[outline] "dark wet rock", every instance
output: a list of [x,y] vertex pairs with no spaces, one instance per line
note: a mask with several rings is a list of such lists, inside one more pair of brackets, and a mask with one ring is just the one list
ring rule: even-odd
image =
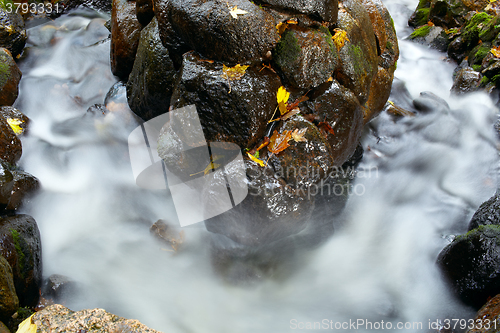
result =
[[38,302],[42,279],[41,244],[40,233],[37,225],[34,219],[30,216],[22,214],[23,215],[8,216],[0,218],[0,254],[4,256],[7,260],[12,268],[14,279],[15,288],[19,299],[20,306],[36,306]]
[[[7,260],[0,254],[0,320],[7,322],[10,318],[16,311],[19,306],[19,301],[17,297],[12,274],[12,269]],[[1,328],[1,322],[0,325]]]
[[341,84],[352,91],[358,99],[360,104],[365,104],[368,99],[369,90],[373,79],[377,73],[379,60],[378,55],[377,45],[372,23],[366,9],[361,2],[349,0],[339,3],[338,28],[346,31],[349,42],[339,49],[340,63],[336,70],[335,77]]
[[391,87],[399,56],[398,41],[391,16],[386,8],[380,0],[363,0],[362,3],[368,14],[376,37],[378,57],[378,68],[377,73],[371,83],[367,104],[367,108],[365,109],[364,122],[366,123],[380,113],[389,97],[391,91]]
[[9,200],[6,209],[9,210],[17,210],[24,203],[39,189],[40,185],[38,179],[32,175],[26,172],[19,170],[13,170],[11,172],[13,176],[13,185]]
[[[206,229],[211,232],[221,234],[242,245],[255,247],[271,243],[278,240],[298,233],[306,227],[314,207],[314,196],[307,196],[307,191],[298,191],[293,187],[288,185],[273,169],[260,167],[255,162],[246,160],[249,194],[239,205],[224,213],[205,221]],[[205,196],[206,200],[204,204],[208,206],[217,204],[215,197]],[[226,181],[223,179],[215,179],[214,181]]]
[[28,128],[30,120],[29,118],[17,109],[13,107],[9,106],[3,106],[5,107],[0,107],[0,115],[6,120],[14,121],[14,122],[21,130],[23,134]]
[[422,44],[429,45],[430,47],[442,52],[447,52],[450,42],[448,35],[444,30],[444,29],[438,26],[428,26],[426,25],[420,28],[419,28],[412,33],[409,37],[409,39]]
[[462,94],[470,92],[477,91],[480,85],[482,77],[480,73],[475,71],[470,67],[466,67],[459,70],[456,74],[453,85],[451,91],[456,94]]
[[278,76],[270,71],[260,71],[260,67],[249,67],[241,79],[229,81],[222,77],[222,64],[206,62],[194,53],[184,55],[184,62],[171,99],[171,105],[175,109],[194,104],[197,110],[204,132],[207,141],[233,142],[242,148],[250,147],[263,137],[268,122],[272,117],[277,104],[276,94],[281,84]]
[[136,12],[137,18],[139,22],[142,26],[146,26],[150,23],[154,16],[154,10],[153,1],[151,0],[136,0]]
[[448,280],[453,290],[461,299],[465,304],[470,305],[478,309],[486,303],[488,299],[500,293],[500,226],[492,225],[480,226],[464,235],[459,236],[440,253],[438,257],[437,262],[447,280]]
[[319,21],[325,21],[330,23],[335,24],[337,20],[338,6],[338,0],[266,0],[262,1],[268,4],[273,8],[283,10],[287,12],[307,14]]
[[330,32],[325,28],[321,30],[308,30],[291,25],[290,29],[284,32],[273,53],[273,58],[274,62],[283,74],[284,82],[289,84],[293,87],[302,89],[306,91],[318,86],[322,83],[326,82],[332,75],[338,63],[338,56],[336,48],[332,41]]
[[5,162],[0,160],[0,211],[3,211],[9,204],[14,183],[14,177],[10,170],[9,165]]
[[16,57],[21,53],[25,45],[27,38],[24,22],[20,14],[13,12],[8,14],[7,11],[0,7],[0,47],[8,49],[13,56]]
[[[475,327],[467,330],[467,333],[493,333],[498,331],[497,325],[500,323],[500,295],[496,295],[496,296],[490,299],[477,313],[474,319]],[[489,323],[489,325],[486,324]]]
[[354,94],[334,80],[333,82],[329,83],[323,94],[304,103],[301,110],[306,114],[315,114],[321,122],[327,122],[332,128],[335,134],[327,133],[327,140],[330,144],[333,161],[333,165],[340,166],[353,154],[357,146],[362,133],[363,123],[363,109]]
[[9,106],[13,104],[17,98],[18,94],[18,87],[22,74],[17,65],[12,57],[11,53],[6,49],[0,49],[0,106]]
[[112,21],[111,26],[112,30],[111,35],[111,67],[113,74],[126,81],[133,67],[136,51],[139,43],[140,33],[142,26],[137,20],[136,11],[136,6],[135,1],[119,0],[113,0],[112,17]]
[[[171,1],[155,0],[155,13],[158,20],[160,35],[163,43],[173,55],[180,52],[177,48],[198,51],[203,57],[231,64],[242,63],[248,61],[261,61],[268,58],[271,50],[275,47],[279,37],[273,17],[257,5],[245,0],[233,1],[232,5],[248,13],[234,18],[230,14],[230,9],[226,1],[204,0],[175,0]],[[185,46],[180,48],[178,40],[179,38]],[[178,37],[169,36],[173,33]]]
[[71,279],[65,276],[57,274],[53,274],[44,280],[43,285],[41,290],[41,294],[45,299],[49,299],[59,304],[64,303],[71,299],[78,291],[78,284]]
[[54,304],[34,314],[32,321],[37,327],[37,332],[42,333],[86,332],[91,333],[141,332],[148,333],[155,333],[159,332],[149,328],[143,324],[136,320],[126,319],[107,312],[102,309],[86,309],[75,312],[58,304]]
[[174,86],[174,81],[176,77],[176,71],[173,63],[169,56],[168,50],[163,46],[159,37],[157,21],[153,19],[150,24],[141,31],[141,36],[133,68],[127,84],[127,97],[130,108],[140,117],[145,120],[148,120],[169,111],[170,100]]
[[469,224],[468,229],[470,231],[482,225],[500,225],[500,197],[497,193],[481,205],[475,213],[472,218]]
[[14,132],[12,128],[4,117],[0,117],[0,159],[1,159],[10,164],[13,165],[19,160],[22,154],[22,146],[20,140]]

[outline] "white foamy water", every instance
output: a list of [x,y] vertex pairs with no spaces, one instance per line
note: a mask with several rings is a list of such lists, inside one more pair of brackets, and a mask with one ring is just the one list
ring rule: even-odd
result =
[[[101,28],[104,19],[85,16],[64,17],[29,31],[31,47],[28,57],[21,65],[23,76],[17,107],[32,119],[29,135],[23,138],[22,168],[40,178],[43,190],[23,209],[37,220],[42,234],[44,275],[63,274],[81,283],[84,292],[65,304],[73,309],[101,307],[119,315],[139,320],[153,328],[166,332],[229,333],[297,331],[300,326],[316,322],[345,332],[352,331],[348,321],[365,320],[357,331],[367,331],[407,324],[407,329],[389,331],[426,332],[430,321],[442,318],[469,318],[474,314],[450,296],[435,265],[436,256],[453,234],[464,232],[474,210],[494,193],[497,185],[497,140],[492,128],[496,110],[486,96],[479,94],[463,99],[449,97],[453,65],[442,61],[444,55],[406,41],[400,41],[401,55],[396,75],[405,84],[414,99],[423,91],[430,91],[449,102],[451,108],[439,107],[417,117],[398,120],[384,114],[368,127],[364,140],[365,154],[362,166],[372,171],[371,176],[358,178],[356,184],[363,194],[351,198],[342,221],[331,221],[338,227],[334,236],[320,248],[297,254],[292,275],[259,282],[250,287],[230,286],[215,275],[211,266],[207,233],[201,228],[188,228],[182,250],[175,254],[166,251],[149,235],[149,225],[161,217],[175,222],[175,212],[166,192],[142,190],[135,185],[128,157],[127,137],[136,124],[123,102],[123,95],[110,100],[108,115],[86,114],[87,107],[101,102],[115,81],[109,69],[109,41]],[[407,36],[406,20],[418,1],[389,1],[385,3],[393,15],[400,39]]]

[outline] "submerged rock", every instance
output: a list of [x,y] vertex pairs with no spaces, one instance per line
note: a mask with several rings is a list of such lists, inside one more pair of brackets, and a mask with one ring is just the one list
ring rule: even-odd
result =
[[19,301],[17,297],[12,274],[12,269],[7,260],[0,254],[0,321],[3,321],[7,322],[10,318],[16,311],[19,306]]
[[438,257],[437,262],[451,286],[453,290],[460,298],[465,303],[478,309],[487,302],[488,299],[500,293],[500,226],[492,225],[481,226],[469,232],[465,235],[459,236],[440,253]]
[[57,274],[54,274],[46,278],[41,289],[41,296],[45,299],[47,299],[60,304],[61,303],[63,304],[70,300],[78,291],[78,286],[76,282],[65,276]]
[[44,333],[83,332],[107,333],[126,332],[135,332],[156,333],[157,331],[149,328],[136,320],[126,319],[107,312],[102,309],[87,309],[75,312],[59,304],[55,304],[47,307],[39,312],[36,312],[32,318],[32,322],[37,325],[37,332]]
[[0,106],[9,106],[13,104],[17,98],[18,94],[18,87],[22,74],[17,65],[12,57],[11,53],[6,49],[0,47]]
[[37,305],[40,293],[40,289],[42,280],[41,244],[40,233],[36,222],[30,215],[22,215],[8,216],[0,218],[0,254],[4,256],[7,260],[12,268],[14,279],[15,288],[19,299],[20,306],[26,306],[33,307]]

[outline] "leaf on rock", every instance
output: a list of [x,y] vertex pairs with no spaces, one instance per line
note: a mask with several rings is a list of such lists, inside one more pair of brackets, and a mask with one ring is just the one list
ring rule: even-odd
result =
[[294,141],[299,142],[307,142],[307,139],[303,137],[305,134],[307,130],[307,128],[297,129],[297,128],[292,132],[291,136]]
[[280,111],[281,116],[288,112],[287,106],[287,102],[289,98],[290,94],[286,89],[286,88],[282,86],[278,89],[277,96],[278,107]]
[[20,126],[23,122],[22,120],[15,118],[7,118],[7,122],[10,126],[16,135],[19,135],[23,133],[24,131],[25,130],[21,127]]
[[349,38],[347,36],[347,32],[344,30],[337,28],[333,30],[335,31],[335,33],[332,37],[332,39],[334,43],[336,46],[337,50],[339,50],[344,46],[346,41],[350,42]]
[[492,47],[490,50],[490,51],[495,57],[496,58],[500,58],[500,46],[496,47]]
[[326,137],[330,134],[335,135],[334,131],[332,127],[328,122],[325,121],[318,123],[318,127],[321,133]]
[[32,323],[32,319],[33,315],[32,315],[19,324],[18,329],[16,333],[36,333],[37,329],[37,325]]
[[277,29],[280,36],[283,34],[290,24],[291,25],[297,25],[298,23],[297,19],[293,18],[291,19],[289,19],[285,22],[280,22],[276,25],[276,29]]
[[238,19],[238,15],[243,15],[248,13],[248,12],[237,8],[237,6],[234,6],[231,10],[230,8],[230,13],[233,18]]
[[[247,152],[247,154],[251,160],[257,163],[262,167],[264,167],[265,166],[265,162],[261,160],[257,157]],[[256,154],[256,155],[258,154],[258,150]]]
[[286,130],[281,134],[277,134],[279,133],[275,130],[273,134],[270,139],[270,142],[268,146],[268,150],[272,153],[277,154],[284,150],[291,145],[287,142],[291,139],[292,133],[290,130]]
[[246,71],[246,69],[250,66],[246,65],[241,66],[243,65],[238,64],[233,67],[229,67],[223,64],[223,72],[222,77],[228,80],[239,80],[245,75]]

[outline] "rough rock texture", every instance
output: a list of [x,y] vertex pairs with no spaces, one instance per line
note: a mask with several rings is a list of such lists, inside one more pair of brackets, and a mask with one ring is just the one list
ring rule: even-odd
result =
[[19,170],[13,170],[11,172],[13,176],[13,184],[6,210],[16,210],[32,195],[39,189],[40,185],[38,179],[32,175],[26,172]]
[[19,306],[19,301],[16,292],[13,279],[12,271],[11,267],[5,258],[0,254],[0,320],[7,321],[16,311]]
[[154,16],[153,1],[151,0],[137,0],[136,3],[136,12],[137,18],[139,22],[142,26],[146,26],[150,23]]
[[0,106],[9,106],[13,104],[17,98],[18,94],[18,87],[22,74],[17,65],[12,57],[11,53],[6,49],[0,47]]
[[322,31],[292,26],[291,28],[283,33],[279,42],[273,53],[273,58],[274,62],[283,74],[284,81],[293,87],[301,89],[305,92],[310,89],[314,88],[327,81],[332,75],[339,61],[337,51],[332,41],[330,32],[326,28]]
[[20,158],[22,154],[22,147],[21,142],[7,121],[4,117],[0,117],[0,159],[12,165],[14,165]]
[[19,300],[20,306],[36,306],[38,302],[42,278],[41,245],[40,233],[37,225],[34,219],[27,215],[21,215],[9,216],[0,218],[0,254],[4,256],[12,267],[15,287]]
[[481,81],[481,73],[474,71],[471,67],[467,67],[459,69],[456,74],[453,85],[451,91],[456,94],[464,94],[469,92],[478,91]]
[[175,53],[176,44],[169,35],[175,33],[189,49],[193,49],[209,59],[235,64],[251,60],[256,61],[262,60],[268,57],[268,53],[274,48],[279,38],[273,17],[257,5],[245,0],[232,1],[236,7],[248,13],[240,16],[236,19],[230,15],[230,9],[226,1],[216,0],[176,0],[168,1],[156,0],[155,5],[156,14],[159,24],[160,35],[164,44],[171,52]]
[[113,0],[112,12],[111,35],[111,67],[113,74],[126,81],[133,67],[135,56],[139,42],[140,32],[142,27],[137,19],[136,12],[136,6],[135,1],[119,0]]
[[336,0],[264,0],[263,2],[273,6],[273,7],[294,13],[301,13],[305,14],[310,15],[315,19],[322,21],[326,21],[332,24],[336,23],[337,19],[337,15],[338,1]]
[[25,45],[27,39],[27,35],[24,26],[24,22],[20,14],[14,12],[12,13],[8,13],[0,6],[0,46],[9,50],[14,57],[17,57],[22,51]]
[[490,299],[477,313],[474,319],[475,326],[473,329],[469,328],[466,333],[491,333],[498,332],[498,326],[500,322],[500,295],[496,295],[496,296]]
[[465,303],[478,309],[486,303],[489,297],[492,297],[500,293],[500,226],[492,225],[481,226],[469,232],[465,235],[459,236],[439,254],[437,261],[445,276],[450,283],[454,291]]
[[32,318],[32,322],[37,325],[37,332],[44,333],[83,332],[107,333],[126,332],[140,333],[141,332],[152,333],[159,332],[145,326],[136,320],[126,319],[107,312],[102,309],[88,309],[75,312],[70,310],[59,304],[55,304],[44,309],[34,314]]
[[225,141],[235,143],[242,148],[250,147],[263,137],[267,125],[267,121],[271,119],[276,105],[276,93],[280,85],[279,76],[267,70],[261,71],[259,67],[251,67],[247,68],[243,77],[238,80],[228,80],[222,77],[223,73],[223,65],[216,63],[206,62],[194,53],[189,53],[184,56],[184,60],[171,101],[171,106],[175,109],[190,105],[195,103],[204,132],[207,141]]
[[475,213],[472,218],[469,224],[468,229],[470,231],[477,228],[481,225],[500,225],[500,197],[497,192],[495,195],[481,205]]
[[3,211],[7,207],[9,203],[14,182],[14,177],[9,168],[8,164],[1,160],[0,161],[0,211]]
[[170,101],[177,71],[175,70],[174,65],[169,56],[168,50],[163,46],[159,38],[158,27],[156,19],[153,19],[141,32],[141,36],[134,64],[127,86],[127,97],[130,108],[140,117],[144,119],[150,119],[169,111]]

